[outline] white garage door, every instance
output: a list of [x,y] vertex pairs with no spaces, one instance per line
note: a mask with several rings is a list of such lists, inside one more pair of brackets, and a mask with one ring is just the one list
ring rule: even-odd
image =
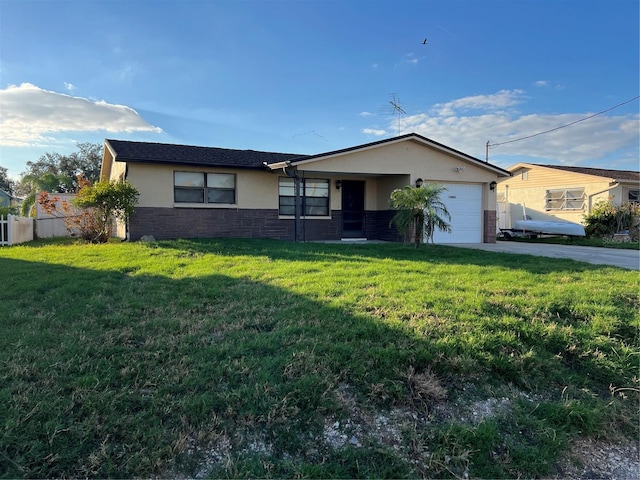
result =
[[446,184],[447,190],[441,194],[441,199],[446,206],[451,216],[450,224],[452,229],[451,233],[447,233],[437,230],[434,234],[434,243],[482,243],[482,185],[462,184]]

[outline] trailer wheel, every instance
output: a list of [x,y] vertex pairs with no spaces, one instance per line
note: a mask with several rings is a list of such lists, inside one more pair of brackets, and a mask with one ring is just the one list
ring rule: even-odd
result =
[[506,241],[508,241],[512,240],[513,237],[512,236],[509,232],[503,232],[503,236]]

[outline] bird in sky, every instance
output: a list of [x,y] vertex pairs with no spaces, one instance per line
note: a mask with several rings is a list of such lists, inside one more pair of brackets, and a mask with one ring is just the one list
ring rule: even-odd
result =
[[428,44],[427,43],[427,38],[425,37],[422,43],[424,45]]

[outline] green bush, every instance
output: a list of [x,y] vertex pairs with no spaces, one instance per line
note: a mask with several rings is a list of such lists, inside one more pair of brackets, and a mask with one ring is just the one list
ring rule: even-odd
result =
[[101,181],[91,185],[86,185],[81,188],[73,202],[75,207],[92,211],[92,225],[95,225],[96,235],[90,240],[97,243],[105,243],[111,235],[112,217],[126,222],[133,212],[139,196],[139,192],[133,185],[126,181],[121,182],[113,181]]
[[16,207],[0,206],[0,216],[6,217],[11,214],[12,215],[16,215],[18,214],[18,210]]
[[590,214],[584,216],[585,232],[588,237],[603,237],[607,235],[612,235],[618,232],[628,230],[633,238],[637,238],[638,234],[638,226],[640,218],[640,205],[632,203],[625,203],[619,206],[614,205],[610,200],[605,201],[599,201],[594,207]]
[[113,217],[126,222],[134,210],[134,206],[137,201],[139,193],[135,187],[128,182],[102,181],[90,185],[88,181],[81,179],[81,188],[77,194],[76,198],[69,202],[63,199],[58,207],[58,197],[52,197],[46,192],[41,192],[37,201],[46,213],[63,219],[69,232],[73,236],[78,236],[91,243],[106,243],[111,235]]

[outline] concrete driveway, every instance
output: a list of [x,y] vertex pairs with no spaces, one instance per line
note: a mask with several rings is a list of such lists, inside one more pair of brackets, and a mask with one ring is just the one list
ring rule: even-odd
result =
[[634,250],[579,246],[546,244],[502,241],[492,244],[450,244],[455,247],[479,249],[489,251],[518,254],[524,254],[555,258],[567,258],[594,264],[615,266],[632,270],[640,270],[640,251]]

